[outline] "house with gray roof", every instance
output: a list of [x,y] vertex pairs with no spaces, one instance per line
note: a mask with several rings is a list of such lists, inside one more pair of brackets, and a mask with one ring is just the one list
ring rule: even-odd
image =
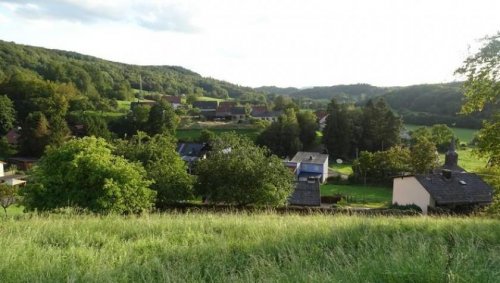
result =
[[288,200],[288,205],[309,206],[321,206],[320,184],[318,179],[312,179],[305,182],[296,182],[294,191]]
[[453,140],[445,157],[445,163],[439,172],[433,172],[432,174],[403,176],[394,178],[393,183],[393,194],[392,203],[400,205],[409,205],[414,204],[420,207],[423,213],[427,214],[429,208],[442,207],[451,209],[462,206],[470,206],[485,205],[492,202],[493,192],[492,188],[487,184],[476,174],[467,172],[462,168],[458,166],[458,155],[455,150]]
[[291,160],[285,160],[284,163],[286,167],[290,168],[291,171],[295,172],[298,181],[307,181],[310,179],[318,179],[322,184],[328,177],[328,155],[315,152],[308,152],[298,151],[295,155]]
[[201,113],[200,114],[206,118],[209,119],[214,119],[216,116],[216,114],[218,106],[218,102],[216,101],[196,101],[192,103],[193,108],[197,108],[199,109]]

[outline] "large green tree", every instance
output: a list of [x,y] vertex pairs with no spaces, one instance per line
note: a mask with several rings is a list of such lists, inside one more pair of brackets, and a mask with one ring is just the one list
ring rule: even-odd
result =
[[354,134],[354,129],[349,117],[349,112],[347,106],[344,104],[338,104],[336,100],[332,99],[328,106],[328,116],[326,120],[326,125],[323,131],[323,141],[331,157],[347,159],[352,154],[352,142]]
[[2,136],[6,134],[14,125],[16,120],[15,119],[15,111],[13,103],[8,97],[4,95],[0,95],[0,136]]
[[116,154],[123,156],[131,161],[140,161],[146,170],[148,178],[154,181],[150,188],[157,192],[156,206],[161,208],[172,203],[189,200],[193,198],[193,177],[187,173],[187,168],[185,163],[180,157],[176,151],[176,143],[175,139],[167,135],[158,135],[151,137],[142,132],[139,132],[128,141],[120,140],[116,142]]
[[477,53],[467,58],[462,67],[456,70],[456,73],[465,76],[466,80],[464,84],[465,100],[462,108],[462,112],[468,114],[482,111],[487,107],[492,108],[494,112],[491,120],[485,121],[482,128],[478,134],[478,153],[489,158],[490,166],[500,166],[500,65],[500,31],[495,36],[487,37],[483,40],[484,44]]
[[300,139],[300,135],[301,131],[299,123],[297,119],[296,113],[293,108],[288,108],[278,119],[278,121],[274,122],[259,135],[257,139],[257,145],[266,146],[272,153],[282,157],[289,157],[295,155],[296,152],[302,149],[303,145]]
[[68,206],[83,208],[98,213],[139,213],[149,210],[154,203],[156,192],[148,188],[151,183],[146,177],[146,172],[140,164],[131,162],[123,158],[112,154],[112,147],[103,139],[92,137],[71,140],[59,147],[49,147],[44,155],[31,172],[28,184],[23,191],[23,202],[27,210],[45,211]]
[[229,204],[244,205],[252,204],[261,205],[281,205],[285,204],[293,189],[293,175],[283,164],[281,159],[273,155],[269,156],[269,152],[265,149],[254,145],[251,141],[244,137],[229,132],[218,137],[212,142],[213,148],[211,154],[208,158],[199,162],[196,169],[197,177],[196,192],[210,201],[215,203],[222,202]]
[[430,172],[437,167],[439,162],[437,153],[437,149],[434,143],[424,138],[416,140],[416,144],[413,145],[410,152],[411,164],[413,172],[417,174],[426,174]]
[[309,149],[314,145],[317,136],[316,132],[318,129],[318,124],[316,120],[316,116],[313,112],[309,111],[305,111],[301,112],[297,112],[296,115],[300,130],[299,137],[304,149]]
[[174,110],[170,104],[163,101],[160,101],[151,108],[148,118],[147,123],[147,131],[150,135],[170,133],[170,134],[174,134],[178,125],[180,121]]

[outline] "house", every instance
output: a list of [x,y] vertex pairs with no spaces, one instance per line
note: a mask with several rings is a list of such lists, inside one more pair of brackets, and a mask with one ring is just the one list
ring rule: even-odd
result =
[[218,106],[218,102],[216,101],[196,101],[192,103],[193,108],[197,108],[199,109],[201,113],[200,114],[206,118],[209,119],[214,119],[216,116],[216,114]]
[[274,122],[278,121],[279,116],[282,114],[282,111],[267,111],[263,112],[252,112],[251,115],[254,118],[261,120],[265,120],[269,121]]
[[39,160],[35,158],[25,157],[12,157],[6,160],[10,164],[14,165],[19,169],[23,171],[26,171],[32,168],[34,164]]
[[181,104],[181,97],[177,96],[175,96],[165,95],[164,97],[163,95],[161,99],[165,101],[170,103],[171,104],[173,109],[177,109]]
[[179,143],[177,147],[177,151],[183,161],[185,161],[188,167],[188,172],[191,173],[194,166],[197,161],[206,158],[206,154],[209,150],[209,145],[206,143]]
[[303,181],[307,181],[312,178],[318,179],[320,183],[325,182],[328,177],[328,155],[315,152],[304,152],[300,151],[290,160],[285,160],[283,164],[295,173],[299,182]]
[[289,205],[310,206],[321,206],[320,184],[318,179],[311,179],[305,182],[296,182],[294,191],[288,200]]
[[6,136],[7,142],[11,145],[17,145],[20,137],[20,128],[21,130],[20,126],[18,129],[14,128],[7,132]]
[[450,147],[445,156],[445,163],[439,172],[434,172],[430,174],[402,176],[394,178],[393,183],[393,196],[392,203],[400,205],[409,205],[414,204],[420,207],[423,213],[427,214],[429,208],[442,207],[451,209],[462,206],[484,205],[492,202],[493,189],[487,184],[476,174],[467,172],[462,168],[458,166],[458,155],[455,150],[453,140]]
[[232,119],[232,115],[231,110],[235,107],[237,103],[233,101],[224,101],[219,103],[216,112],[216,118],[221,119],[230,120]]
[[235,121],[245,120],[246,118],[246,112],[245,107],[241,106],[237,106],[232,108],[231,109],[231,119]]
[[6,167],[4,167],[8,164],[0,160],[0,184],[6,184],[12,186],[21,186],[25,184],[26,182],[25,180],[26,176],[21,174],[15,174],[15,171],[6,171]]

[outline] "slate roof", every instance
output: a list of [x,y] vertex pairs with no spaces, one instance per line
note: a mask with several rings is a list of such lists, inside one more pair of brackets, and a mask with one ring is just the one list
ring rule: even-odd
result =
[[201,157],[206,151],[208,146],[204,143],[179,143],[177,147],[177,151],[181,157],[182,156]]
[[169,102],[173,104],[180,104],[181,102],[181,97],[175,96],[163,96],[162,99]]
[[429,193],[438,205],[443,204],[463,204],[484,203],[488,203],[492,201],[492,195],[493,191],[491,187],[482,180],[478,175],[471,173],[459,173],[453,172],[449,179],[440,174],[416,175],[415,177],[418,181]]
[[301,162],[315,164],[321,164],[321,165],[325,163],[328,157],[328,155],[327,154],[323,154],[316,152],[306,152],[300,151],[295,154],[295,156],[289,161],[298,163]]
[[282,113],[282,111],[256,111],[252,111],[251,115],[254,117],[277,117],[281,115]]
[[231,108],[231,114],[234,115],[244,115],[246,114],[245,107],[242,106],[239,106]]
[[297,182],[296,185],[295,190],[289,198],[289,205],[312,206],[321,206],[320,186],[319,182],[315,181],[316,182]]
[[236,106],[238,104],[234,101],[223,101],[219,103],[219,107],[225,108],[229,109]]
[[193,102],[193,107],[202,110],[216,110],[218,106],[218,102],[216,101],[197,101]]

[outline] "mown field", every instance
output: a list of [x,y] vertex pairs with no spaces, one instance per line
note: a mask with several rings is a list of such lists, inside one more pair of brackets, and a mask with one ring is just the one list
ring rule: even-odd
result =
[[24,216],[17,219],[0,220],[0,248],[2,255],[0,262],[0,282],[256,282],[496,282],[500,276],[500,220],[472,218],[392,217],[335,216],[327,215],[279,215],[271,213],[251,214],[192,214],[147,215],[140,217],[105,216],[101,217],[52,215],[48,216]]
[[[459,141],[461,142],[468,143],[473,140],[474,137],[478,130],[476,129],[459,128],[455,127],[450,127],[453,131],[456,137],[458,137]],[[428,126],[417,125],[409,124],[405,124],[404,126],[407,130],[412,131],[418,128],[423,127],[430,127]]]
[[339,194],[345,197],[348,205],[354,207],[365,207],[374,208],[385,207],[389,206],[392,200],[392,188],[377,186],[349,185],[325,184],[321,186],[321,196],[331,196]]

